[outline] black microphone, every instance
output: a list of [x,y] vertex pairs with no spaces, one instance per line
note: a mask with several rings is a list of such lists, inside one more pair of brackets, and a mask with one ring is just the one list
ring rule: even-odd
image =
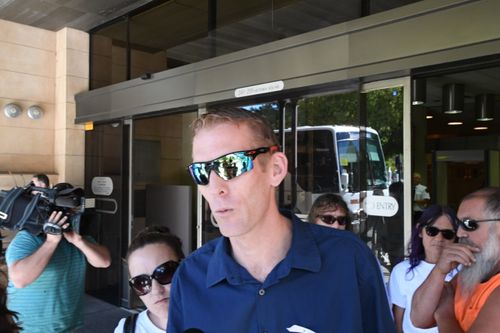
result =
[[185,329],[184,333],[204,333],[203,331],[197,328],[190,328],[186,330]]

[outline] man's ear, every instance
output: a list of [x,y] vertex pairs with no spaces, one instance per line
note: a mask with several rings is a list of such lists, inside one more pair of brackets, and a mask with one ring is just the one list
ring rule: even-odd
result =
[[286,176],[288,169],[288,161],[286,155],[282,152],[276,152],[271,155],[272,176],[271,185],[277,188]]

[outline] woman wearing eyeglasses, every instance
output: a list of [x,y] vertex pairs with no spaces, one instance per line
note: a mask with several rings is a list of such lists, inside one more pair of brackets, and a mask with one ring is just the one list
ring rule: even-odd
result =
[[[437,328],[421,329],[414,326],[410,320],[411,304],[413,295],[415,291],[424,281],[430,273],[438,260],[445,245],[456,241],[457,219],[455,212],[449,207],[438,205],[432,205],[425,209],[416,224],[412,231],[411,242],[408,248],[409,254],[409,258],[395,266],[391,273],[389,283],[389,288],[390,298],[393,304],[393,311],[396,328],[398,333],[427,332],[438,332]],[[453,270],[447,277],[447,281],[451,280],[457,271]]]
[[332,193],[328,193],[320,196],[316,199],[311,208],[308,217],[309,222],[341,230],[350,230],[351,228],[350,219],[348,213],[349,211],[347,205],[341,196]]
[[140,333],[164,333],[167,325],[171,282],[174,274],[180,262],[184,257],[182,250],[182,244],[179,238],[169,233],[168,227],[152,226],[147,228],[136,236],[130,244],[127,254],[128,267],[130,276],[129,285],[141,299],[147,309],[137,315],[121,319],[113,333],[131,332]]

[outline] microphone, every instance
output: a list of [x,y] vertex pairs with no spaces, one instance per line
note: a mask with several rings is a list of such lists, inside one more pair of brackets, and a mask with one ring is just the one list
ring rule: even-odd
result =
[[204,333],[203,331],[197,328],[190,328],[186,330],[185,329],[184,333]]

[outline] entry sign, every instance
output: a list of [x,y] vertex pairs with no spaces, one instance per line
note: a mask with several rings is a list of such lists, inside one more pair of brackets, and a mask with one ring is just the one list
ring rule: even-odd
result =
[[271,82],[252,86],[244,87],[236,89],[234,93],[236,98],[268,93],[283,90],[284,86],[284,81],[275,81]]
[[379,196],[373,195],[365,198],[363,203],[365,207],[364,208],[365,212],[369,215],[377,216],[388,217],[394,216],[397,212],[399,208],[398,201],[397,203],[396,199],[390,196]]
[[109,177],[94,177],[92,180],[91,185],[92,193],[96,195],[100,195],[109,196],[113,191],[113,182],[111,178]]

